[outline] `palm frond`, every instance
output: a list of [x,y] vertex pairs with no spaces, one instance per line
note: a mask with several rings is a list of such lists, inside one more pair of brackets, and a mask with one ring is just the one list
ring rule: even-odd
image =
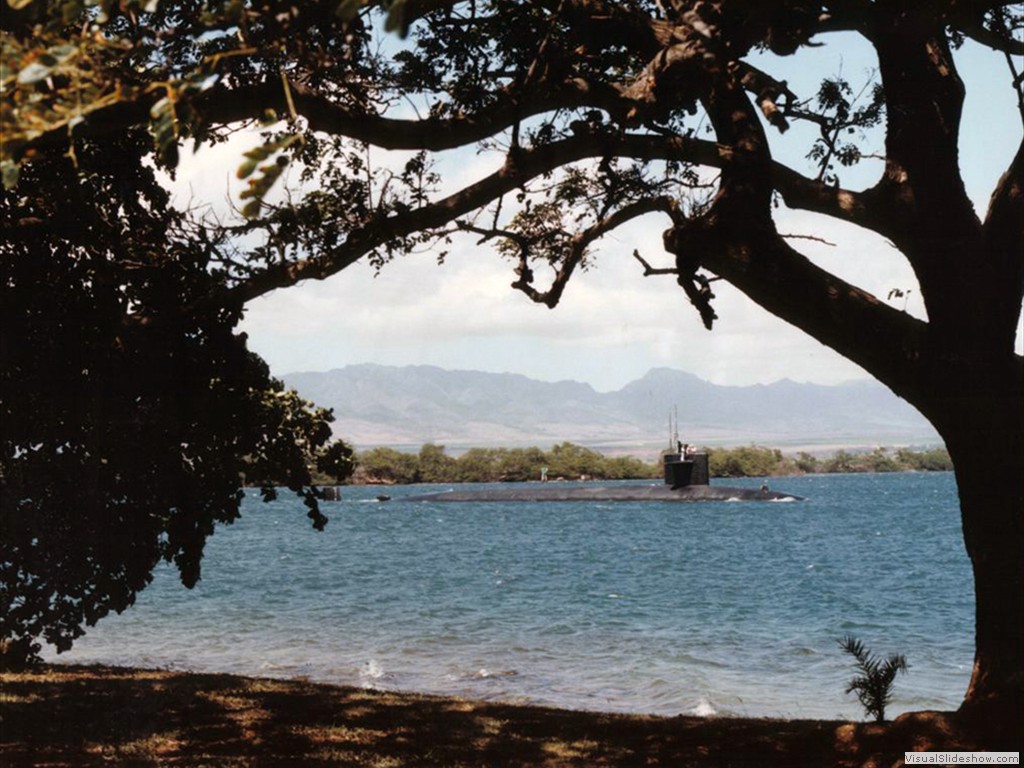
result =
[[839,641],[840,648],[856,660],[856,668],[862,674],[851,679],[846,690],[847,695],[855,692],[868,717],[873,717],[879,722],[884,721],[886,706],[891,702],[893,682],[898,673],[907,671],[909,666],[903,654],[892,654],[884,661],[870,652],[858,638],[848,635]]

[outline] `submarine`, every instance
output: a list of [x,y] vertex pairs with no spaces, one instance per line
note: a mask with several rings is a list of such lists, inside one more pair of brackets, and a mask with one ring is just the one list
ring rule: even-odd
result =
[[801,501],[804,497],[770,490],[765,484],[758,489],[729,487],[709,484],[708,453],[681,451],[676,453],[666,453],[663,460],[664,480],[662,484],[610,486],[588,485],[572,486],[544,483],[508,488],[469,490],[452,490],[405,497],[404,501],[454,502],[541,502],[578,501],[606,502],[623,501],[691,502],[728,501]]

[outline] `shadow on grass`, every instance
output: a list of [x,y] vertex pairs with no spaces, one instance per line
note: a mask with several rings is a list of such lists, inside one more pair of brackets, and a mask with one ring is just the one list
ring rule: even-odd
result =
[[983,745],[966,737],[948,714],[920,712],[883,725],[817,721],[682,717],[666,718],[590,713],[381,692],[308,683],[221,675],[57,665],[26,673],[0,674],[0,765],[91,765],[276,766],[280,765],[427,766],[891,766],[902,759],[904,750],[929,749],[1011,748],[1001,744]]

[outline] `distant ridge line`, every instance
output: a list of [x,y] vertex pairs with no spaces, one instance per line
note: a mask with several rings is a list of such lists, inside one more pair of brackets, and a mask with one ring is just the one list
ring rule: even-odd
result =
[[283,380],[306,398],[335,411],[335,433],[361,448],[383,445],[409,448],[431,442],[451,447],[536,445],[543,447],[565,441],[613,449],[656,448],[667,441],[666,420],[670,409],[678,408],[681,438],[688,442],[712,445],[874,445],[932,445],[942,443],[932,427],[917,411],[878,382],[867,380],[831,385],[797,383],[786,379],[768,385],[726,386],[709,383],[688,372],[658,367],[618,390],[598,393],[590,384],[570,380],[544,382],[519,374],[446,369],[430,365],[391,366],[375,364],[357,364],[322,372],[309,371],[284,375]]

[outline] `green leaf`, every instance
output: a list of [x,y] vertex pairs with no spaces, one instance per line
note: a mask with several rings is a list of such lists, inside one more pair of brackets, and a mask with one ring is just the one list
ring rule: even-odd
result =
[[258,216],[262,202],[289,163],[289,156],[281,154],[271,162],[260,165],[260,163],[271,158],[276,154],[296,144],[302,145],[303,138],[300,133],[286,135],[274,141],[270,141],[244,152],[245,161],[236,170],[237,179],[248,179],[248,187],[240,193],[240,198],[249,201],[242,209],[242,214],[249,219]]
[[336,14],[345,21],[349,21],[356,16],[365,3],[365,0],[341,0],[336,9]]
[[17,78],[17,82],[22,85],[32,84],[43,81],[51,74],[53,67],[46,64],[40,61],[36,61],[29,64],[20,71]]
[[0,165],[0,174],[4,188],[9,190],[15,188],[18,182],[20,171],[20,166],[16,163],[10,160],[5,160]]
[[28,85],[43,81],[49,77],[60,67],[77,54],[78,50],[73,46],[67,44],[52,47],[20,71],[17,78],[17,82],[22,85]]
[[237,178],[244,179],[250,176],[255,171],[258,166],[258,161],[254,159],[249,159],[242,163],[238,168],[236,172]]
[[163,97],[151,107],[150,114],[151,120],[149,128],[154,141],[154,145],[159,161],[167,167],[172,168],[176,167],[178,160],[178,150],[177,143],[179,136],[175,106],[173,101],[168,97]]
[[397,32],[401,38],[407,37],[408,29],[408,24],[405,18],[404,11],[405,0],[394,0],[389,7],[387,16],[385,22],[385,31],[390,32]]
[[161,114],[168,110],[170,107],[170,101],[166,96],[154,103],[150,110],[150,115],[151,119],[155,120],[160,118]]

